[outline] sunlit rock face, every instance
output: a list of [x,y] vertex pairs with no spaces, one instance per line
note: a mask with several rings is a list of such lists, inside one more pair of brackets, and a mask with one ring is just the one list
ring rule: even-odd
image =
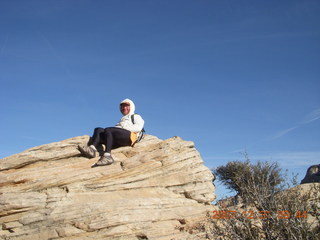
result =
[[108,166],[90,168],[100,157],[92,159],[81,157],[77,149],[77,145],[87,143],[90,136],[81,136],[32,148],[23,152],[0,160],[0,235],[0,239],[42,239],[174,239],[193,239],[192,233],[181,231],[186,225],[203,221],[212,209],[211,203],[215,198],[215,189],[212,183],[214,177],[209,169],[203,165],[203,161],[192,142],[184,141],[177,136],[163,141],[148,134],[141,142],[132,147],[119,148],[112,151],[115,163]]

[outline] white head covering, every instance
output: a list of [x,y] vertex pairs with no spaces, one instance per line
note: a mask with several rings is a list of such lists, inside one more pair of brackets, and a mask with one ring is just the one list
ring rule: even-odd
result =
[[130,110],[129,115],[130,115],[134,114],[135,110],[135,105],[132,100],[128,99],[124,99],[120,104],[120,105],[124,103],[131,105],[130,106]]

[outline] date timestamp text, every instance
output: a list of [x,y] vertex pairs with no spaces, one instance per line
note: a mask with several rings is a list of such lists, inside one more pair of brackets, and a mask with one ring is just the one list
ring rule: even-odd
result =
[[218,211],[213,211],[212,218],[213,219],[237,219],[241,218],[252,219],[269,219],[273,217],[275,217],[279,219],[283,219],[298,218],[298,219],[303,218],[307,218],[307,211],[299,211],[292,213],[290,211],[286,210],[282,211],[278,211],[274,213],[270,211],[261,211],[257,212],[249,210],[250,211],[243,211],[241,212],[229,210],[222,210]]

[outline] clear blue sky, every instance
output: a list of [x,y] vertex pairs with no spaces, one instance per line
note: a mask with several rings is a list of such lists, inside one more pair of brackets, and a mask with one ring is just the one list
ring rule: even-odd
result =
[[[224,1],[210,0],[121,0],[117,1],[99,0],[0,0],[0,125],[1,129],[0,146],[0,159],[28,148],[81,135],[90,135],[96,126],[113,126],[121,116],[118,107],[119,102],[125,98],[131,98],[136,104],[137,111],[145,119],[147,133],[166,139],[176,135],[194,142],[206,165],[211,168],[226,164],[229,160],[244,160],[240,152],[247,151],[252,160],[267,160],[278,161],[281,166],[299,174],[299,181],[303,178],[309,165],[320,164],[320,0],[242,0],[228,0]],[[217,193],[221,194],[221,185],[217,184]]]

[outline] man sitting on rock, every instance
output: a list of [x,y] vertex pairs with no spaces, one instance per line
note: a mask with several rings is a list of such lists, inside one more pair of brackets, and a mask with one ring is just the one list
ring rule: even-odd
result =
[[95,128],[93,135],[90,140],[87,146],[78,146],[78,150],[80,151],[82,155],[88,158],[95,158],[97,151],[97,147],[102,144],[104,144],[106,148],[104,153],[97,162],[92,167],[108,165],[112,164],[114,160],[111,155],[111,150],[119,147],[126,146],[132,146],[137,140],[142,132],[144,125],[144,121],[140,115],[134,113],[135,109],[134,103],[129,99],[124,99],[120,104],[120,110],[123,116],[120,120],[115,127],[103,128]]

